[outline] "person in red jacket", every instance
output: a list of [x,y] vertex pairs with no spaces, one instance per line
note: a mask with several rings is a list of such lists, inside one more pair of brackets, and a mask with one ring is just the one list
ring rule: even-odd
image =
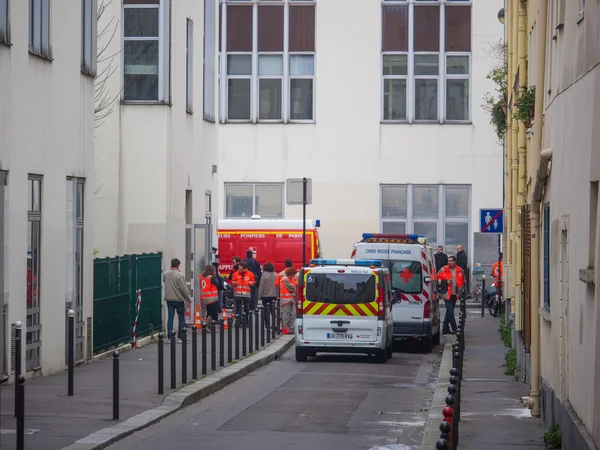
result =
[[456,263],[456,258],[453,256],[449,256],[447,265],[438,272],[438,280],[440,287],[440,293],[444,300],[446,312],[443,324],[443,334],[456,333],[457,327],[454,314],[455,305],[458,297],[464,294],[464,286],[465,280],[463,271]]

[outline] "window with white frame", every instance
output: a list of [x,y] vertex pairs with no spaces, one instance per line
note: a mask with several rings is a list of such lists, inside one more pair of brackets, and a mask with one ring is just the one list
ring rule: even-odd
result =
[[186,108],[187,112],[192,113],[193,111],[193,22],[189,17],[186,21]]
[[224,57],[220,58],[219,87],[221,106],[221,122],[315,122],[315,0],[281,0],[277,1],[249,0],[224,0],[221,5],[221,36],[218,49]]
[[97,69],[97,0],[81,0],[82,12],[82,29],[81,68],[82,72],[95,76]]
[[284,204],[283,190],[284,188],[282,183],[225,183],[225,217],[230,218],[249,218],[255,215],[259,215],[264,218],[283,218]]
[[457,245],[462,245],[467,253],[469,245],[470,191],[470,186],[466,185],[381,185],[381,228],[383,233],[399,234],[410,233],[421,234],[425,236],[432,247],[443,244],[448,254],[454,254]]
[[203,119],[214,123],[216,119],[216,108],[215,75],[216,70],[215,66],[216,62],[216,42],[218,30],[217,29],[217,10],[218,0],[204,0],[204,53],[203,68],[204,72],[203,83]]
[[471,97],[470,93],[471,61],[471,0],[447,0],[443,2],[436,0],[383,0],[382,11],[382,122],[435,123],[457,122],[463,123],[471,121]]
[[10,42],[10,31],[9,8],[9,0],[0,0],[0,43],[4,43],[9,44]]
[[30,175],[28,180],[27,217],[27,250],[26,259],[27,263],[26,276],[27,287],[26,294],[26,361],[26,371],[36,370],[41,367],[42,328],[40,302],[41,229],[42,217],[42,176]]
[[122,53],[123,65],[123,81],[122,100],[129,102],[153,102],[168,103],[170,98],[169,71],[169,42],[170,0],[145,0],[143,4],[136,0],[123,0],[123,49]]
[[52,58],[50,22],[51,12],[51,0],[29,0],[29,52],[50,59]]

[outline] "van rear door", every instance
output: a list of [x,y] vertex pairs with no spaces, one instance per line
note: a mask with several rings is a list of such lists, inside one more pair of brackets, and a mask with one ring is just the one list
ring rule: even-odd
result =
[[377,275],[371,271],[356,271],[340,268],[333,272],[315,272],[308,269],[305,273],[303,312],[303,335],[305,340],[331,341],[333,346],[337,340],[349,341],[372,342],[377,341],[378,316],[377,293]]
[[394,334],[418,334],[423,330],[424,312],[424,299],[422,294],[423,282],[423,277],[422,264],[420,260],[402,259],[394,259],[390,261],[390,269],[392,286],[392,290],[394,294],[394,307],[392,310],[394,325]]

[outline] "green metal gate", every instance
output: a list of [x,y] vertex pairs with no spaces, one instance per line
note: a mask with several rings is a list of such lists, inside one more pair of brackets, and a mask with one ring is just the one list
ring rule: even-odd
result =
[[137,292],[140,288],[142,300],[136,331],[136,337],[142,337],[162,328],[162,307],[161,303],[162,295],[162,253],[127,255],[110,258],[94,259],[94,278],[93,345],[95,354],[131,341],[134,321],[136,317]]

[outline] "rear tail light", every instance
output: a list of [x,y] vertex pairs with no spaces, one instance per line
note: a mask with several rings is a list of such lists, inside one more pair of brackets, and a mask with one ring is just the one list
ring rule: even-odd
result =
[[377,314],[378,316],[378,320],[384,320],[385,314],[385,297],[384,290],[380,285],[377,289],[377,302],[378,310]]
[[429,319],[431,314],[431,307],[430,300],[426,300],[424,304],[424,317],[425,319]]
[[303,286],[298,286],[297,306],[296,310],[297,314],[296,318],[302,318],[303,312],[304,292]]

